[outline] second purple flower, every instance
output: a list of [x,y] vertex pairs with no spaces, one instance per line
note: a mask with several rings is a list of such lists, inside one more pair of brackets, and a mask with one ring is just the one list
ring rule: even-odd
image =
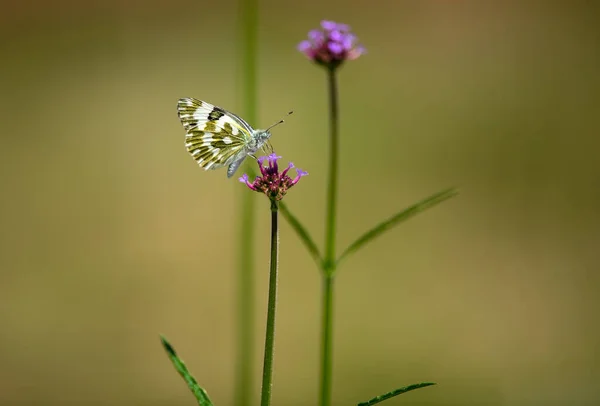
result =
[[331,21],[325,20],[321,22],[321,29],[315,30],[311,30],[308,34],[309,39],[301,42],[297,48],[310,59],[316,63],[330,67],[336,67],[346,60],[352,60],[357,58],[366,52],[365,48],[361,45],[358,45],[356,36],[350,32],[350,26]]

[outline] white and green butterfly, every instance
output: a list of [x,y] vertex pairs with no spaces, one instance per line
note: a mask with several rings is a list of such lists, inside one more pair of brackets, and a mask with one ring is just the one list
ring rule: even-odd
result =
[[178,114],[186,132],[186,148],[199,165],[206,170],[220,168],[228,165],[227,178],[231,178],[247,156],[257,158],[253,154],[260,149],[272,151],[273,149],[269,141],[271,134],[268,130],[284,121],[281,120],[265,130],[253,129],[245,120],[234,114],[212,104],[192,98],[180,98],[177,106]]

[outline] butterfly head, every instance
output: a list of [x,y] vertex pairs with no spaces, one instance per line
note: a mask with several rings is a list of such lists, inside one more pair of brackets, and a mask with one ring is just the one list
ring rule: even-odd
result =
[[248,145],[249,152],[254,153],[260,149],[267,150],[267,148],[272,148],[269,142],[269,138],[271,137],[271,132],[267,129],[265,130],[261,129],[257,129],[253,131],[252,138]]

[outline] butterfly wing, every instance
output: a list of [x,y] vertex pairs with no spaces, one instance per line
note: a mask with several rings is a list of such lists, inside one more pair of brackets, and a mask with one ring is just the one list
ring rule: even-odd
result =
[[227,177],[229,178],[233,176],[233,175],[245,159],[246,155],[243,155],[242,157],[238,159],[234,159],[232,163],[229,166],[227,170]]
[[[186,133],[186,148],[199,165],[206,170],[219,168],[243,159],[248,153],[247,147],[252,135],[253,130],[251,126],[239,117],[223,109],[203,101],[192,98],[183,98],[178,101],[178,114]],[[234,174],[228,172],[229,178]]]

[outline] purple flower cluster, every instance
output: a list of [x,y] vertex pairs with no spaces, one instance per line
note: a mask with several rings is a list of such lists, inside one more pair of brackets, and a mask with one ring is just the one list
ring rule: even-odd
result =
[[[308,173],[296,167],[297,175],[294,179],[290,178],[287,174],[290,169],[295,167],[291,161],[287,167],[280,174],[277,161],[280,157],[274,153],[267,156],[262,156],[258,158],[258,162],[261,173],[261,176],[257,176],[253,182],[250,182],[247,173],[238,179],[240,182],[244,183],[252,190],[266,194],[272,200],[278,201],[282,199],[290,188],[296,184],[302,176],[308,175]],[[263,166],[264,160],[268,160],[268,166]]]
[[336,67],[346,60],[352,60],[357,58],[366,52],[365,48],[361,45],[357,45],[357,39],[355,35],[350,32],[350,26],[343,24],[325,20],[321,22],[321,29],[315,30],[311,30],[308,34],[309,39],[301,42],[298,46],[298,50],[305,54],[311,60],[319,64],[331,67]]

